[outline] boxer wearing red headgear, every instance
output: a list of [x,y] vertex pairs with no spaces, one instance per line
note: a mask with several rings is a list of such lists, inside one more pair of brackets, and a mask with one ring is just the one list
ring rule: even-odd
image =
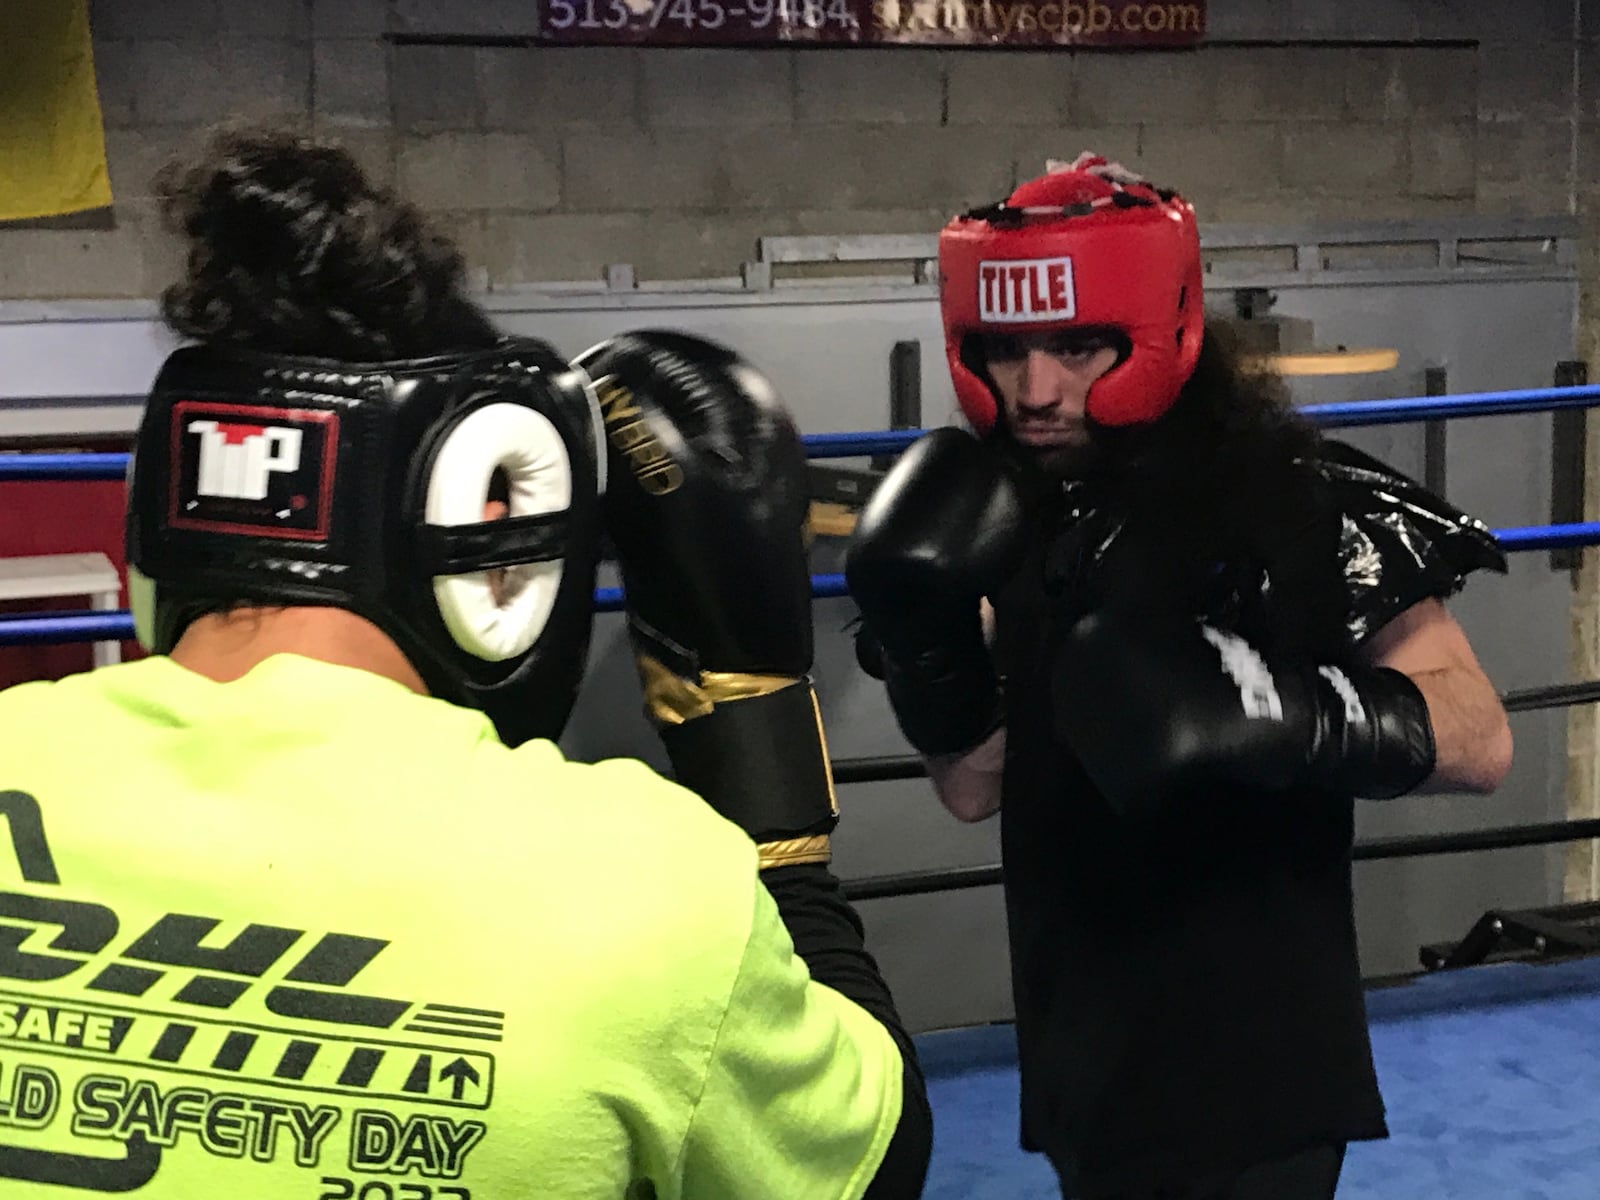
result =
[[940,295],[947,356],[958,400],[970,423],[983,435],[994,427],[1001,404],[980,355],[982,335],[1010,336],[1084,330],[1108,332],[1121,340],[1119,361],[1088,389],[1087,416],[1096,423],[1117,426],[1150,422],[1167,412],[1196,366],[1203,335],[1202,276],[1198,234],[1192,207],[1177,195],[1157,189],[1088,154],[1068,168],[1021,185],[1003,203],[954,218],[939,238]]
[[[845,571],[863,618],[857,656],[885,681],[893,713],[953,813],[974,821],[1000,810],[1021,1081],[1023,1144],[1048,1154],[1071,1197],[1330,1200],[1347,1142],[1385,1134],[1364,1019],[1351,901],[1350,853],[1355,798],[1387,798],[1423,788],[1490,791],[1509,767],[1510,733],[1494,690],[1443,603],[1474,569],[1505,569],[1485,527],[1353,449],[1317,438],[1270,382],[1244,374],[1202,312],[1198,244],[1190,205],[1090,155],[948,225],[940,239],[941,299],[952,382],[972,430],[936,429],[903,454],[861,514]],[[979,615],[983,600],[993,602],[993,647]]]

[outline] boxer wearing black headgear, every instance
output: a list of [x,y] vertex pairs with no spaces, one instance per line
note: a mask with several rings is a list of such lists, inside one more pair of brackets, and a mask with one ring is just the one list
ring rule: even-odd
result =
[[[1089,154],[949,223],[940,238],[941,302],[952,381],[971,430],[937,429],[906,451],[862,512],[845,571],[864,618],[857,656],[886,682],[893,711],[950,810],[969,821],[1000,811],[1021,1072],[1023,1144],[1049,1155],[1069,1196],[1331,1198],[1345,1142],[1385,1133],[1364,1022],[1350,892],[1353,801],[1430,789],[1492,791],[1510,766],[1510,730],[1493,689],[1443,603],[1473,570],[1505,568],[1486,527],[1349,447],[1317,439],[1268,380],[1245,374],[1202,311],[1200,255],[1192,208],[1181,197]],[[993,646],[979,616],[984,600],[993,603]]]
[[[347,363],[208,345],[177,350],[162,369],[148,403],[130,475],[128,548],[134,610],[141,640],[156,653],[171,653],[191,621],[225,600],[261,605],[331,606],[363,616],[396,643],[433,695],[488,713],[506,744],[560,735],[576,696],[587,654],[599,538],[599,497],[604,485],[598,411],[588,379],[540,343],[524,340],[459,354],[381,363]],[[497,478],[505,480],[507,517],[485,522],[485,509]]]
[[[95,1111],[97,1126],[0,1129],[0,1193],[47,1200],[63,1190],[292,1200],[357,1179],[424,1175],[463,1195],[570,1198],[792,1196],[912,1200],[929,1160],[929,1114],[913,1052],[854,915],[824,863],[834,811],[816,706],[803,679],[752,681],[776,702],[728,694],[679,655],[680,695],[707,685],[668,752],[704,798],[630,760],[572,763],[555,746],[583,670],[601,520],[627,556],[630,614],[686,639],[708,673],[759,666],[803,675],[810,649],[809,586],[794,489],[803,461],[795,429],[753,368],[718,347],[702,347],[691,372],[671,353],[600,352],[597,363],[634,393],[674,470],[694,478],[689,516],[718,527],[720,563],[769,565],[735,579],[700,571],[676,504],[636,492],[601,510],[608,451],[590,376],[536,341],[503,339],[460,291],[461,259],[408,206],[369,184],[346,153],[283,135],[230,136],[168,185],[168,209],[190,244],[189,276],[165,297],[169,325],[200,343],[174,352],[156,380],[131,467],[128,545],[147,660],[0,692],[0,816],[15,834],[20,874],[0,883],[5,920],[61,926],[53,948],[10,955],[0,974],[29,993],[29,1010],[79,1012],[72,1058],[8,1049],[6,1071],[48,1079]],[[763,729],[806,769],[743,781],[750,731]],[[756,614],[738,648],[709,635],[730,603]],[[104,1136],[159,1107],[162,1135]],[[713,464],[698,429],[716,426]]]

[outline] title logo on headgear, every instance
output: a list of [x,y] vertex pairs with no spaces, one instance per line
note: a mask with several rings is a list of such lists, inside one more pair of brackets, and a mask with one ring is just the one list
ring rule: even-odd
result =
[[325,540],[329,531],[339,418],[334,411],[212,404],[199,401],[179,401],[172,408],[173,463],[168,521],[174,526],[223,533],[262,534],[300,540]]
[[1017,260],[985,260],[980,263],[977,277],[979,318],[982,323],[1014,323],[1071,319],[1077,314],[1071,257]]

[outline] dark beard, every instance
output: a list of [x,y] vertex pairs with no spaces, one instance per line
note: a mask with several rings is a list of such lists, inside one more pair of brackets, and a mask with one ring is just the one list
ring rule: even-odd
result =
[[1095,474],[1105,465],[1106,449],[1099,440],[1092,436],[1084,444],[1041,448],[1018,444],[1019,450],[1031,456],[1040,470],[1053,479],[1060,481],[1080,480]]

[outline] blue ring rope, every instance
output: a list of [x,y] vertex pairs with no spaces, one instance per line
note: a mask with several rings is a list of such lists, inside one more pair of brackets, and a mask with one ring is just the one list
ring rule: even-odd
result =
[[[1319,425],[1332,429],[1449,419],[1527,413],[1600,406],[1600,384],[1566,388],[1545,388],[1320,404],[1301,407],[1300,413]],[[0,481],[120,480],[125,478],[129,456],[124,453],[30,454],[0,455]],[[902,430],[813,434],[802,437],[810,459],[883,455],[901,452],[926,432],[925,428]]]
[[[1320,425],[1336,428],[1600,406],[1600,384],[1568,388],[1546,388],[1464,394],[1445,397],[1415,397],[1306,406],[1299,411]],[[125,610],[79,614],[0,617],[0,646],[132,639],[132,616]],[[0,481],[120,480],[125,478],[129,455],[115,453],[78,454],[0,455]],[[803,440],[810,458],[852,457],[899,453],[927,431],[925,429],[807,435]],[[1600,522],[1581,522],[1562,525],[1513,527],[1494,532],[1507,553],[1600,545]],[[849,595],[842,574],[812,576],[813,598],[835,598]],[[621,588],[597,588],[594,609],[599,612],[621,611],[623,600]]]

